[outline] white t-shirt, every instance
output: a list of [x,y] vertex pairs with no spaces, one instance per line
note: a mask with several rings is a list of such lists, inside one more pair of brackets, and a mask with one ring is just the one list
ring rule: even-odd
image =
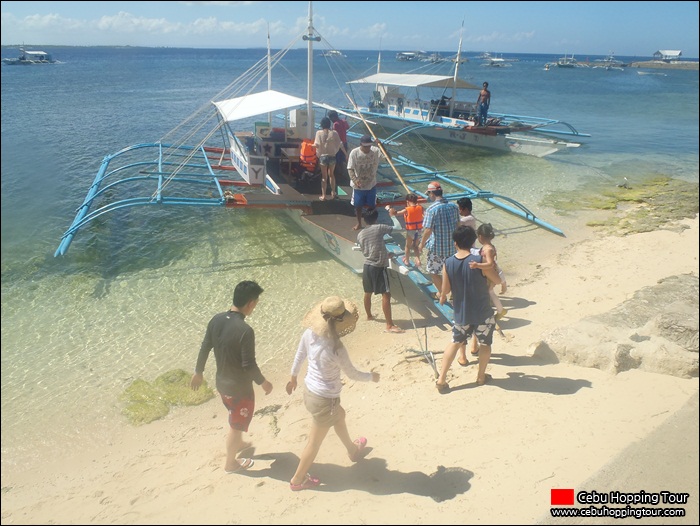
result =
[[338,133],[334,130],[323,130],[323,129],[316,132],[314,144],[316,148],[316,152],[319,157],[322,155],[330,155],[335,156],[340,149],[341,145],[341,141]]
[[471,215],[463,216],[460,215],[460,222],[465,225],[470,226],[476,231],[477,227],[476,222],[476,220],[474,216],[470,214]]
[[351,187],[360,190],[370,190],[376,186],[377,182],[376,178],[379,165],[381,160],[384,157],[379,147],[371,146],[369,152],[365,154],[359,146],[350,152],[347,165],[348,172],[354,171],[356,179],[351,181]]
[[305,381],[307,389],[312,393],[325,398],[339,398],[342,389],[341,370],[351,379],[359,381],[372,381],[372,373],[362,372],[356,369],[350,360],[347,350],[341,342],[334,351],[332,341],[316,334],[309,327],[303,334],[299,343],[291,371],[292,376],[297,376],[305,359],[309,359]]

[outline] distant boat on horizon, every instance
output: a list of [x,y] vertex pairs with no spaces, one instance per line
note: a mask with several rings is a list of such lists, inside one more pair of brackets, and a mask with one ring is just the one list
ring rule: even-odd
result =
[[340,58],[344,58],[348,56],[344,54],[344,53],[338,50],[332,49],[325,51],[321,53],[321,56],[326,57]]
[[28,51],[22,46],[19,50],[20,52],[18,58],[6,58],[2,59],[3,64],[10,65],[25,65],[48,64],[52,64],[56,62],[49,53],[42,51]]

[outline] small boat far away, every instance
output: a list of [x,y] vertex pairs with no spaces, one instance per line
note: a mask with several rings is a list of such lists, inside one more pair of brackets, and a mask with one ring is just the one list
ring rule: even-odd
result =
[[612,52],[603,59],[598,59],[594,61],[593,69],[617,70],[621,71],[624,70],[624,63],[614,57],[614,52]]
[[320,56],[326,57],[339,58],[344,58],[348,56],[344,54],[344,53],[338,50],[333,49],[329,49],[321,53]]
[[545,70],[549,70],[552,66],[553,67],[568,69],[587,67],[590,64],[581,62],[574,58],[574,55],[568,56],[566,54],[555,62],[550,62],[545,64]]
[[21,46],[19,56],[16,58],[6,58],[2,59],[3,64],[10,65],[30,65],[49,64],[53,64],[57,62],[49,53],[37,50],[35,51],[29,51],[22,47]]

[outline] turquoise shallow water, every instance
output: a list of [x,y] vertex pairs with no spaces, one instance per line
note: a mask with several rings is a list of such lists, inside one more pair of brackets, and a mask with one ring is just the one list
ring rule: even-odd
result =
[[[139,208],[98,222],[78,235],[66,258],[52,257],[104,155],[129,144],[157,140],[201,105],[261,56],[261,50],[212,50],[57,48],[52,53],[64,63],[52,66],[4,68],[2,74],[2,467],[18,465],[38,449],[49,451],[106,441],[116,427],[124,425],[117,396],[135,377],[150,380],[172,368],[192,369],[207,320],[229,305],[233,286],[242,279],[256,279],[266,291],[250,322],[257,329],[259,361],[264,364],[285,363],[296,347],[301,316],[312,303],[330,292],[361,300],[361,281],[298,230],[286,215],[264,210],[170,210],[160,214]],[[612,184],[657,172],[698,182],[698,72],[670,70],[666,76],[639,76],[635,71],[609,72],[603,70],[543,71],[541,66],[553,56],[524,55],[512,68],[495,71],[468,63],[462,73],[471,82],[489,81],[493,94],[492,110],[563,118],[593,136],[583,147],[543,159],[406,144],[417,157],[468,178],[483,188],[517,198],[542,218],[562,228],[570,239],[583,234],[583,215],[566,215],[541,204],[548,192],[571,191],[590,183]],[[499,259],[511,282],[526,278],[525,267],[559,247],[564,240],[475,202],[476,217],[493,223],[498,232]],[[289,58],[290,76],[282,86],[303,96],[305,52],[294,52]],[[338,103],[337,82],[327,69],[317,68],[316,99]],[[350,64],[359,77],[374,59],[366,52],[348,52]],[[385,69],[409,67],[385,61]],[[3,58],[15,51],[3,49]]]

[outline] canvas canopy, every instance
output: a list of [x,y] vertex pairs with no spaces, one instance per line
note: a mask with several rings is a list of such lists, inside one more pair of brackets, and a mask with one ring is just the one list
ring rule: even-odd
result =
[[225,100],[214,103],[222,117],[228,122],[235,121],[259,115],[278,111],[304,105],[308,102],[304,99],[285,94],[274,90],[269,90],[262,92]]
[[359,83],[389,85],[415,88],[420,87],[449,88],[455,87],[462,89],[480,89],[479,87],[458,78],[455,86],[453,76],[448,76],[421,74],[381,73],[377,73],[366,77],[348,82],[348,84],[361,84]]
[[658,50],[652,55],[656,58],[660,58],[665,60],[678,59],[682,54],[681,50]]

